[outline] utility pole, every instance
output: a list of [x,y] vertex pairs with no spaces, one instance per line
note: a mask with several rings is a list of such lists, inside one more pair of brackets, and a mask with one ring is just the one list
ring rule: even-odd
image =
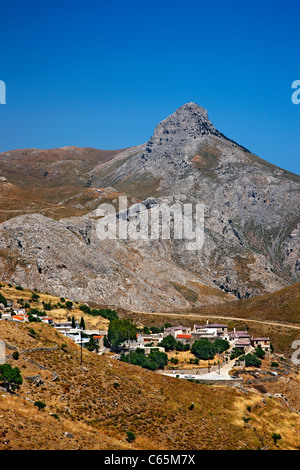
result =
[[81,350],[81,360],[80,364],[82,365],[82,328],[80,331],[80,336]]
[[130,354],[130,330],[128,333],[128,339],[129,353],[129,365],[130,363],[130,359],[131,361]]

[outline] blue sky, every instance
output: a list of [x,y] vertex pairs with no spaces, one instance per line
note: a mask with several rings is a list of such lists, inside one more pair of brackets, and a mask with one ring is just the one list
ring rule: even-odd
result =
[[296,173],[300,173],[300,106],[292,103],[292,82],[300,79],[299,49],[300,45],[300,0],[275,1],[245,1],[157,0],[141,2],[133,1],[59,1],[48,2],[30,1],[1,2],[0,23],[0,80],[5,81],[7,89],[6,105],[0,105],[0,152],[18,148],[53,148],[70,145],[87,146],[105,149],[123,148],[144,143],[152,135],[155,125],[186,102],[193,101],[206,108],[210,119],[221,132],[270,162]]

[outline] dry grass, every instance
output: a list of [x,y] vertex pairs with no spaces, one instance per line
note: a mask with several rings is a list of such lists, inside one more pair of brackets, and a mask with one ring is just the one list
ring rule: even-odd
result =
[[[37,302],[30,302],[30,306],[33,308],[37,308],[40,310],[44,310],[42,302],[49,303],[53,306],[55,306],[59,303],[64,304],[64,302],[61,302],[60,298],[52,295],[39,292],[35,292],[30,289],[26,289],[20,290],[16,289],[16,286],[9,287],[9,285],[3,283],[0,291],[4,296],[5,298],[13,303],[13,307],[22,308],[22,304],[19,299],[23,299],[24,303],[29,302],[33,293],[37,293],[40,297]],[[86,329],[94,329],[107,330],[109,321],[100,316],[96,317],[86,314],[79,309],[79,305],[73,302],[73,306],[72,310],[58,307],[45,312],[56,321],[66,321],[68,317],[74,316],[75,320],[79,322],[82,316],[85,322]],[[70,300],[66,298],[65,301]]]
[[[0,449],[97,449],[200,449],[255,449],[265,447],[276,448],[272,440],[272,432],[279,432],[283,437],[277,447],[296,450],[300,445],[298,432],[300,424],[299,416],[273,398],[264,406],[261,394],[249,392],[245,393],[226,386],[205,386],[167,377],[135,366],[119,362],[107,356],[100,356],[83,350],[83,367],[80,363],[80,348],[45,324],[35,325],[36,339],[28,335],[31,325],[15,324],[0,320],[0,336],[8,344],[18,349],[21,357],[17,360],[8,357],[7,361],[20,368],[23,378],[23,383],[16,396],[1,392],[0,396]],[[255,430],[244,423],[243,416],[247,404],[252,405],[251,417],[255,423]],[[45,383],[37,387],[24,377],[40,374]],[[126,440],[126,433],[130,429],[137,437],[135,442],[129,445]],[[24,349],[57,346],[54,350],[24,352]],[[45,411],[38,411],[34,404],[38,399],[46,404]],[[53,382],[53,371],[59,378]],[[193,401],[195,405],[193,410],[188,409]],[[66,437],[65,432],[71,433],[73,438]],[[62,343],[67,343],[67,348],[62,349]]]
[[[210,314],[225,315],[261,320],[261,321],[266,320],[295,324],[300,323],[300,282],[273,293],[269,293],[264,295],[244,300],[238,300],[221,304],[213,305],[209,305],[205,307],[205,313]],[[202,313],[204,309],[199,307],[196,312]]]
[[[80,348],[53,328],[43,323],[17,324],[0,320],[0,337],[7,345],[18,350],[21,355],[17,361],[11,357],[12,349],[7,348],[7,362],[20,368],[24,381],[17,395],[12,396],[4,392],[0,394],[0,449],[186,449],[248,449],[269,448],[300,449],[299,435],[300,423],[299,414],[293,413],[282,401],[273,399],[263,403],[264,396],[256,391],[239,391],[228,386],[209,386],[192,383],[172,378],[112,359],[110,355],[102,357],[83,349],[83,365],[80,364]],[[289,380],[267,385],[272,393],[284,392],[293,406],[298,405],[294,396],[299,390],[299,377],[295,376]],[[20,298],[27,300],[33,295],[31,290],[18,290],[7,285],[0,290],[8,299],[19,305]],[[199,366],[189,365],[190,352],[168,353],[180,359],[178,367],[184,368],[207,367],[206,361],[200,361]],[[47,294],[39,293],[41,299],[32,305],[42,309],[42,301],[55,304],[61,299]],[[56,319],[65,319],[70,312],[59,308],[48,312]],[[25,378],[38,374],[45,381],[38,388]],[[135,432],[136,440],[131,445],[126,442],[126,434],[128,430]],[[71,312],[85,317],[86,322],[99,321],[99,319],[85,315],[77,308]],[[275,446],[272,437],[273,431],[282,434],[282,440]],[[33,403],[38,400],[46,404],[45,411],[38,411]],[[36,331],[35,337],[30,334],[31,327]],[[58,379],[53,381],[53,372],[58,375]],[[37,348],[52,348],[49,350],[37,350]],[[193,401],[195,405],[193,410],[189,409]],[[247,410],[247,406],[251,406],[251,414]],[[73,437],[64,436],[69,432]]]
[[189,362],[191,358],[192,359],[194,360],[195,358],[194,354],[193,354],[189,351],[169,351],[167,354],[169,360],[173,358],[179,359],[178,360],[178,364],[175,365],[171,363],[168,364],[168,369],[175,369],[173,370],[179,369],[194,370],[202,368],[208,369],[208,361],[210,365],[210,366],[218,363],[218,358],[217,356],[213,359],[209,361],[205,360],[199,360],[199,364],[195,365],[195,364]]

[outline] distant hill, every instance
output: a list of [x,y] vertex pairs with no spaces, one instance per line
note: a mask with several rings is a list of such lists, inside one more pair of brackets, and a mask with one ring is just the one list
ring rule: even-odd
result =
[[197,310],[198,313],[205,312],[211,314],[234,316],[245,318],[261,320],[267,320],[281,322],[285,323],[300,324],[300,283],[298,283],[275,292],[249,299],[219,304],[218,305],[210,306]]

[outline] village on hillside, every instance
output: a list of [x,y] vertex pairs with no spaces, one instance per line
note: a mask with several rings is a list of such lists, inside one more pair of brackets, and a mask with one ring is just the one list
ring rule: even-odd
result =
[[[0,305],[0,320],[17,323],[27,323],[42,322],[54,328],[81,347],[102,355],[107,354],[113,358],[141,366],[165,374],[179,378],[197,380],[227,380],[231,381],[238,378],[232,375],[232,370],[242,369],[246,367],[260,367],[262,359],[272,354],[272,345],[269,337],[252,336],[248,330],[241,331],[234,328],[229,331],[228,324],[218,323],[211,323],[207,320],[202,324],[196,324],[192,327],[187,326],[166,324],[162,327],[146,327],[138,328],[129,320],[121,320],[115,312],[111,310],[104,311],[92,309],[85,304],[79,307],[84,314],[80,321],[72,316],[73,302],[61,298],[64,304],[59,303],[59,307],[68,306],[66,318],[64,320],[51,317],[51,302],[42,304],[46,311],[33,306],[39,299],[39,294],[32,292],[30,302],[26,302],[22,299],[14,300],[4,300]],[[105,315],[110,320],[103,329],[93,328],[86,328],[84,318],[88,314],[96,313]],[[119,330],[112,332],[112,325],[119,324]],[[119,339],[114,339],[113,334]]]
[[[265,334],[272,331],[261,327],[264,334],[259,337],[260,327],[253,328],[244,322],[223,321],[219,323],[217,318],[202,318],[200,323],[189,321],[189,325],[179,324],[180,314],[158,319],[147,315],[117,312],[108,307],[96,308],[67,299],[5,283],[0,283],[0,328],[4,335],[0,340],[0,368],[5,366],[10,367],[31,350],[34,355],[42,351],[61,354],[59,367],[62,372],[71,356],[75,360],[78,370],[86,374],[89,369],[91,360],[107,365],[110,370],[121,368],[130,378],[133,371],[143,373],[151,371],[153,380],[177,382],[174,387],[190,383],[191,390],[197,384],[216,386],[221,388],[235,389],[242,393],[254,392],[260,396],[264,405],[267,398],[274,398],[291,411],[299,411],[298,378],[298,369],[278,347],[277,337]],[[45,379],[41,369],[24,376],[26,382],[34,380],[34,387],[38,387]],[[34,349],[22,349],[21,343],[14,341],[14,334],[18,339],[23,333],[29,338]],[[50,334],[54,341],[41,343],[40,339]],[[119,381],[114,380],[113,388],[119,387]],[[34,342],[38,340],[38,347],[34,347]],[[272,338],[275,344],[276,352],[272,343]],[[57,378],[56,369],[53,380]],[[195,406],[192,402],[189,409]],[[59,340],[59,348],[55,340]]]

